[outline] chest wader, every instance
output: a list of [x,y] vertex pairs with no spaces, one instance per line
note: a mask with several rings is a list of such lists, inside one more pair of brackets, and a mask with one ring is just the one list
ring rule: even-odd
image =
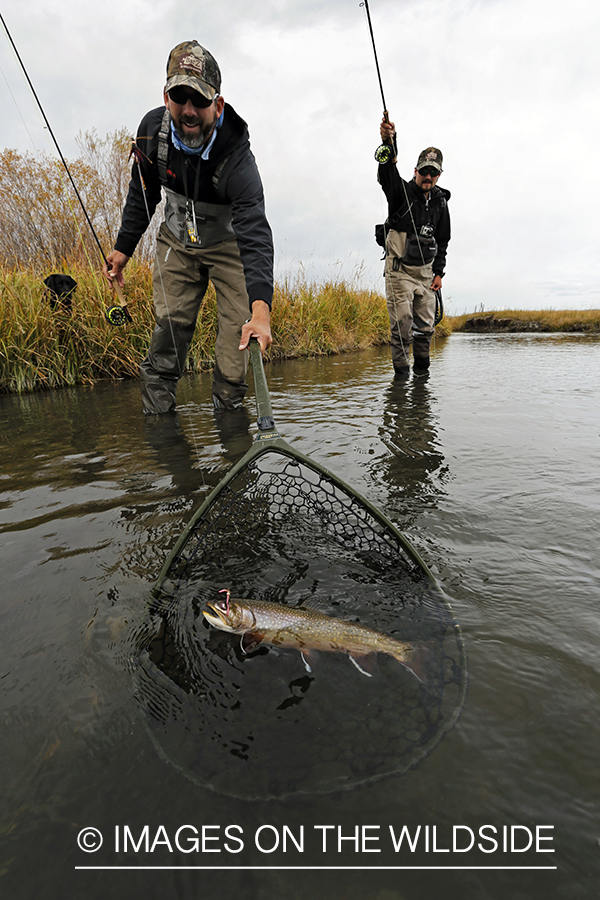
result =
[[435,309],[435,295],[430,286],[433,279],[432,262],[421,265],[408,264],[405,260],[407,234],[390,229],[388,233],[385,266],[386,297],[391,329],[391,345],[393,366],[397,376],[408,376],[410,364],[409,353],[412,345],[414,372],[418,375],[426,373],[429,367],[430,342],[434,331]]
[[[165,187],[166,200],[165,217],[158,234],[153,279],[154,302],[156,323],[148,353],[140,368],[141,389],[145,414],[163,414],[175,410],[177,382],[183,373],[199,310],[210,279],[214,284],[217,296],[218,322],[213,379],[213,396],[217,407],[234,408],[240,406],[247,390],[245,379],[248,356],[238,350],[242,324],[248,318],[249,304],[243,269],[232,224],[231,206],[197,201]],[[166,179],[166,167],[161,166],[161,136],[165,135],[164,120],[159,141],[159,172],[162,167]],[[213,179],[215,187],[227,158],[217,168]],[[197,196],[200,167],[198,160],[193,197]]]

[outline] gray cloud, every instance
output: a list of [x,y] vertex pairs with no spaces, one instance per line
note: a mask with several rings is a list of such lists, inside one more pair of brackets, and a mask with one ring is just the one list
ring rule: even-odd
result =
[[[437,0],[403,3],[372,0],[370,5],[386,99],[399,136],[399,167],[410,178],[418,151],[431,143],[441,147],[446,159],[442,183],[452,191],[453,238],[449,252],[445,291],[461,309],[480,304],[529,308],[559,301],[574,308],[593,295],[599,274],[597,212],[600,196],[593,170],[598,142],[599,65],[595,39],[600,12],[581,0],[566,5],[555,0],[506,0],[446,3]],[[267,0],[256,7],[238,0],[195,6],[178,1],[105,0],[101,11],[93,0],[69,2],[32,0],[5,16],[65,154],[76,155],[76,133],[95,127],[101,134],[124,125],[133,131],[146,110],[160,103],[167,53],[178,41],[194,36],[212,50],[223,69],[223,93],[249,123],[253,148],[262,174],[280,269],[299,265],[323,278],[337,265],[351,272],[364,263],[364,280],[382,291],[380,252],[372,237],[374,226],[386,213],[373,159],[382,107],[364,9],[346,0]],[[37,148],[49,150],[47,138],[6,40],[0,50],[0,62]],[[0,97],[4,111],[1,145],[31,150],[31,142],[4,82],[0,79]]]

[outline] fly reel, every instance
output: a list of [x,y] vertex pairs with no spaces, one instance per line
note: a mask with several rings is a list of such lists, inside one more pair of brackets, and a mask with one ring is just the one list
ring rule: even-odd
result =
[[118,327],[133,322],[133,320],[127,306],[115,305],[106,309],[105,314],[107,321],[113,326]]
[[381,144],[376,150],[374,156],[375,159],[378,163],[383,164],[387,163],[393,155],[393,149],[390,145],[386,144]]

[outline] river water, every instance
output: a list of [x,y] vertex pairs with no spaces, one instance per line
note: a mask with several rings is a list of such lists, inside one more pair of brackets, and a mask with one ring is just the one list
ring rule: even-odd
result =
[[[200,747],[194,768],[194,726],[166,720],[158,742],[135,695],[136,667],[131,640],[147,617],[149,594],[174,543],[207,494],[249,447],[255,430],[251,389],[245,413],[213,416],[208,375],[188,378],[180,389],[180,412],[174,420],[144,420],[135,381],[19,397],[0,396],[1,736],[0,888],[17,900],[44,897],[182,898],[400,900],[438,896],[475,900],[596,899],[600,880],[600,555],[597,548],[600,523],[600,338],[568,335],[454,335],[435,346],[429,378],[393,381],[388,347],[329,358],[268,365],[266,371],[277,427],[289,444],[334,471],[383,511],[408,538],[435,574],[461,626],[468,657],[469,687],[461,717],[431,752],[407,771],[339,789],[331,756],[332,788],[265,799],[257,771],[219,768],[219,740],[214,741],[214,766],[220,773],[219,790],[202,783],[206,746]],[[369,720],[369,689],[375,709],[396,676],[384,662],[371,682],[338,658],[318,665],[309,692],[299,676],[294,693],[313,714],[309,734],[298,717],[298,748],[315,746],[324,758],[329,741],[341,745],[350,766],[355,746],[365,775],[369,749],[353,723]],[[293,650],[238,663],[254,673],[249,682],[257,698],[270,696],[264,665],[296,665]],[[337,708],[318,705],[333,677],[346,679],[347,689]],[[276,766],[276,736],[263,724],[260,739]],[[187,771],[175,760],[185,730]],[[393,727],[378,712],[373,733]]]

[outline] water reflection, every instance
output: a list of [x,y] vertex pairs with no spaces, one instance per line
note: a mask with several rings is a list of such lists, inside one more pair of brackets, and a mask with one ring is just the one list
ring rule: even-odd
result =
[[197,466],[199,453],[204,445],[196,441],[193,445],[183,428],[178,414],[161,416],[145,416],[143,422],[145,440],[154,453],[157,464],[166,470],[172,475],[172,485],[176,492],[185,495],[192,494],[204,486],[203,471]]
[[[167,415],[143,417],[145,441],[155,454],[156,462],[172,475],[174,488],[181,494],[190,494],[202,487],[218,483],[222,474],[222,466],[219,467],[218,477],[211,479],[211,468],[203,472],[206,459],[203,451],[214,452],[214,438],[206,429],[208,417],[198,404],[188,404],[181,412]],[[214,411],[214,428],[219,440],[222,460],[229,465],[235,464],[249,449],[252,442],[250,413],[245,407],[236,410]]]
[[412,522],[425,506],[436,507],[439,496],[444,493],[443,485],[448,476],[449,469],[446,463],[438,433],[439,425],[432,407],[435,398],[428,378],[403,379],[394,379],[385,393],[381,424],[378,430],[381,441],[390,452],[377,463],[381,466],[381,475],[387,487],[389,502],[395,513],[403,515],[403,527]]
[[[207,862],[232,862],[230,872],[120,873],[132,898],[197,897],[199,880],[205,897],[299,898],[314,892],[341,900],[449,893],[470,900],[503,900],[520,892],[530,900],[546,900],[550,878],[557,897],[596,897],[600,724],[598,528],[600,337],[454,335],[437,356],[430,381],[391,385],[387,349],[317,361],[272,365],[267,372],[278,423],[285,437],[337,472],[376,503],[415,538],[429,565],[445,556],[444,585],[461,580],[452,602],[468,634],[471,680],[468,703],[459,725],[409,777],[390,777],[344,793],[248,803],[248,780],[235,781],[241,800],[204,790],[173,765],[173,759],[217,782],[227,765],[249,768],[240,754],[274,760],[273,770],[302,755],[291,723],[288,741],[279,742],[273,729],[300,718],[309,755],[304,771],[294,772],[295,784],[329,783],[344,765],[369,768],[398,753],[402,734],[386,745],[382,737],[398,728],[398,700],[419,687],[382,658],[382,674],[394,679],[393,691],[379,692],[344,659],[325,655],[310,685],[297,653],[267,653],[241,663],[224,635],[220,647],[196,616],[192,597],[181,630],[164,634],[133,678],[123,665],[119,628],[142,626],[149,592],[168,550],[212,483],[218,482],[249,439],[241,425],[230,450],[211,409],[209,379],[193,378],[179,414],[181,435],[147,436],[135,381],[21,397],[0,396],[0,512],[1,626],[0,756],[3,766],[2,842],[4,894],[25,899],[53,894],[102,900],[116,873],[82,874],[74,865],[182,862],[173,854],[115,855],[108,839],[99,854],[87,857],[75,844],[78,828],[93,824],[110,836],[118,823],[176,830],[182,823],[240,823],[249,839],[239,858],[211,857]],[[391,823],[438,826],[524,823],[554,826],[556,856],[462,854],[354,854],[346,843],[342,863],[397,866],[405,862],[516,865],[558,862],[556,872],[450,872],[426,872],[395,872],[317,873],[235,871],[235,865],[330,864],[338,855],[308,848],[304,857],[258,854],[252,838],[259,825],[304,825],[308,836],[322,822],[380,824],[382,835]],[[346,564],[335,576],[351,612],[377,626],[405,628],[395,596],[385,605]],[[315,596],[332,579],[309,559],[288,586],[257,557],[260,593],[292,601]],[[211,710],[228,746],[209,757],[218,768],[207,773],[196,751],[208,732],[190,731]],[[148,702],[163,705],[164,733],[157,705],[151,743],[132,695],[132,682],[145,678]],[[185,689],[192,679],[213,692],[211,706]],[[183,702],[177,720],[164,704],[168,689]],[[248,560],[233,575],[251,596]],[[233,706],[240,697],[244,728],[232,729]],[[287,561],[297,554],[297,532],[292,533]],[[190,854],[183,862],[201,865],[207,858]],[[224,587],[221,568],[209,586]],[[185,667],[178,679],[175,668],[183,653]],[[372,710],[367,733],[364,710]]]
[[250,448],[253,438],[250,432],[251,418],[248,408],[244,407],[236,410],[227,410],[215,411],[214,415],[216,428],[224,453],[225,460],[233,465],[239,461]]

